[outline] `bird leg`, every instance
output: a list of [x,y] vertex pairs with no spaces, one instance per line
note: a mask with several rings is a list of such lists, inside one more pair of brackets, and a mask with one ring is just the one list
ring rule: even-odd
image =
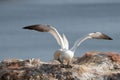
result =
[[70,68],[74,67],[70,65],[71,61],[72,60],[68,61],[66,66],[68,67],[66,68]]

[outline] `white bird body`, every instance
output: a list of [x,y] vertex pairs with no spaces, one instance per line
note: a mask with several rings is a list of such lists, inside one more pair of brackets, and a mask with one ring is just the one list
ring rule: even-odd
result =
[[42,32],[48,32],[52,34],[55,38],[56,39],[58,44],[59,44],[61,48],[57,50],[54,54],[54,59],[57,60],[62,64],[63,64],[64,60],[68,63],[67,64],[68,66],[71,62],[74,56],[74,53],[75,51],[79,46],[82,42],[88,39],[102,39],[111,40],[113,39],[108,36],[100,32],[98,32],[90,33],[85,36],[81,38],[76,41],[71,49],[69,49],[69,42],[64,34],[61,36],[55,28],[49,25],[44,25],[40,24],[38,25],[33,25],[25,27],[22,29],[27,29],[34,30]]
[[72,50],[64,49],[61,49],[57,50],[54,54],[54,59],[58,60],[62,65],[65,59],[66,63],[67,61],[67,65],[69,65],[71,63],[72,59],[74,56],[74,52],[70,51]]

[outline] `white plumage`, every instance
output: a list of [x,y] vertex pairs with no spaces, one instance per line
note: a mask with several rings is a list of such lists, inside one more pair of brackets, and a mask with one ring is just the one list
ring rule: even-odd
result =
[[104,34],[100,32],[98,32],[90,33],[81,38],[76,41],[71,49],[69,49],[69,42],[64,34],[61,36],[56,29],[57,28],[55,28],[50,25],[47,25],[40,24],[36,25],[32,25],[24,27],[22,28],[25,29],[34,30],[42,32],[47,32],[52,34],[56,40],[58,44],[59,44],[61,48],[57,50],[54,54],[54,59],[58,60],[59,62],[63,64],[64,59],[67,63],[68,66],[71,62],[73,57],[74,57],[74,53],[75,51],[79,46],[82,42],[88,39],[99,39],[112,40],[112,38],[111,38],[105,34]]

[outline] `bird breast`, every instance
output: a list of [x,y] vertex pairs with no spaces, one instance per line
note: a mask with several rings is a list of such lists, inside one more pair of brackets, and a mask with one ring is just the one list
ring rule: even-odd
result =
[[64,49],[60,49],[56,51],[54,55],[54,59],[58,60],[57,59],[59,58],[66,59],[72,59],[74,55],[74,53],[72,51]]
[[68,50],[64,50],[60,52],[63,52],[61,53],[61,57],[63,57],[68,59],[72,59],[74,55],[74,53],[72,51]]

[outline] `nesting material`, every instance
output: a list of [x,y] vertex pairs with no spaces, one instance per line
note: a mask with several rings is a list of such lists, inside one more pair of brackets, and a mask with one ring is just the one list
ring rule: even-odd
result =
[[66,67],[61,67],[61,64],[55,60],[51,60],[50,62],[43,62],[39,59],[33,59],[35,58],[25,60],[17,59],[7,59],[0,62],[0,80],[120,80],[120,54],[113,52],[100,52],[94,51],[92,52],[88,52],[84,55],[81,57],[74,58],[74,60],[72,64],[72,68]]

